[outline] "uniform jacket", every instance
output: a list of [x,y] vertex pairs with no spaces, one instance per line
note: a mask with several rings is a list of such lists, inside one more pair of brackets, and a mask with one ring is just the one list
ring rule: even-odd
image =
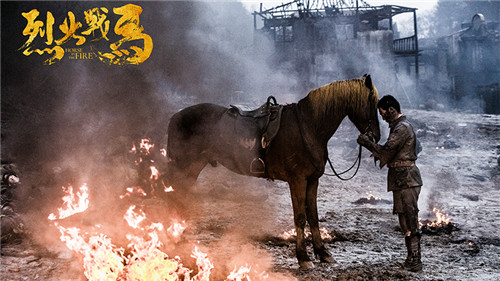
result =
[[386,143],[382,145],[370,142],[363,145],[373,152],[373,155],[380,160],[380,168],[387,165],[389,169],[387,183],[388,191],[392,191],[412,187],[417,187],[422,185],[422,181],[419,169],[415,164],[415,160],[417,160],[417,142],[415,133],[412,126],[404,115],[389,124],[390,129],[390,133]]

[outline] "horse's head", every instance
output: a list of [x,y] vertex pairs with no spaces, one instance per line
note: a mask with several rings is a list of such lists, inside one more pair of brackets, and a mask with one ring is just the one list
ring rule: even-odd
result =
[[370,75],[365,74],[360,80],[363,85],[361,86],[361,90],[358,96],[359,99],[355,108],[351,110],[348,114],[349,119],[353,122],[358,130],[362,133],[367,133],[371,135],[378,142],[380,139],[380,128],[379,126],[377,106],[378,100],[378,94],[376,89],[372,82]]

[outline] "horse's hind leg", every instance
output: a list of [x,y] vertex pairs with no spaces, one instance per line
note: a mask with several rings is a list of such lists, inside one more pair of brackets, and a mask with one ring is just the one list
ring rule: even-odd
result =
[[317,257],[319,257],[322,262],[326,262],[330,263],[335,261],[334,260],[324,245],[321,236],[319,228],[319,224],[317,206],[317,199],[318,179],[314,180],[309,180],[307,184],[306,199],[306,204],[307,220],[309,224],[311,230],[313,242],[314,252]]
[[169,182],[173,189],[182,193],[188,193],[195,184],[197,180],[199,175],[208,162],[203,160],[199,160],[188,164],[184,163],[184,165],[178,165],[178,163],[172,162],[169,163],[169,171],[168,173],[170,177]]
[[193,200],[192,188],[196,183],[198,176],[207,163],[208,162],[198,161],[197,162],[191,163],[187,166],[177,166],[175,162],[169,162],[168,171],[165,181],[173,188],[174,192],[164,193],[163,199],[165,199],[175,211],[184,218],[188,218],[190,213],[190,208],[192,204]]
[[296,180],[289,182],[291,194],[293,208],[294,218],[294,222],[297,234],[296,243],[296,256],[298,260],[299,264],[301,268],[306,269],[313,268],[314,266],[309,257],[307,253],[306,243],[304,230],[306,223],[306,185],[307,183],[305,179],[303,180]]

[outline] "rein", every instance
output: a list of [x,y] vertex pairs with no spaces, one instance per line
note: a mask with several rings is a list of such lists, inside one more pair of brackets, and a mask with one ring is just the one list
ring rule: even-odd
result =
[[[351,167],[344,171],[339,173],[334,168],[329,156],[327,156],[327,160],[329,165],[333,172],[333,174],[328,174],[323,171],[323,174],[329,176],[335,176],[341,180],[346,181],[352,179],[357,173],[359,169],[361,161],[362,151],[362,147],[363,146],[359,145],[359,151],[355,161]],[[295,114],[298,121],[298,125],[300,133],[302,137],[302,140],[307,151],[311,154],[309,147],[303,137],[302,125],[297,106],[295,108]],[[373,112],[372,99],[371,99],[374,93],[372,88],[369,95],[370,109],[370,117],[368,126],[365,130],[365,134],[368,133],[371,126],[371,121],[372,123],[371,117]],[[353,169],[357,164],[356,170],[350,177],[346,178],[340,176],[348,172]],[[310,162],[317,171],[320,171],[315,164],[310,156],[309,158]],[[327,146],[327,155],[329,155],[328,148]]]
[[[360,166],[362,149],[361,144],[359,147],[359,152],[357,157],[354,163],[351,167],[344,171],[339,173],[336,172],[330,159],[328,155],[327,160],[334,174],[330,174],[326,173],[323,170],[323,174],[329,176],[335,176],[339,178],[341,180],[346,181],[351,179],[356,175],[358,171]],[[300,117],[298,112],[298,108],[296,106],[294,109],[296,117],[298,121],[298,126],[300,133],[302,137],[302,140],[306,149],[309,153],[310,156],[311,154],[310,149],[303,137],[302,125]],[[357,162],[356,172],[348,178],[344,178],[340,176],[346,173],[352,169],[356,164]],[[313,160],[309,157],[310,162],[317,171],[321,171],[315,164]],[[327,154],[328,152],[328,147],[327,149]]]
[[[339,178],[341,180],[346,181],[352,179],[357,173],[359,169],[361,161],[362,149],[361,145],[359,145],[359,152],[357,157],[355,161],[351,167],[344,171],[340,173],[337,173],[333,166],[331,161],[329,157],[328,156],[327,160],[334,174],[323,173],[325,174],[323,175],[331,176],[335,176]],[[351,170],[356,164],[357,162],[357,166],[355,172],[348,178],[342,178],[340,175],[344,174]]]

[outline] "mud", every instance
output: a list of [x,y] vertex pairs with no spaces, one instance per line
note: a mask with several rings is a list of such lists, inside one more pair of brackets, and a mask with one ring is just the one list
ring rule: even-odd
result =
[[[222,167],[206,167],[193,193],[198,205],[190,211],[186,219],[188,227],[174,248],[179,251],[195,242],[201,245],[215,264],[210,280],[224,280],[235,264],[250,263],[256,271],[265,271],[269,280],[498,280],[500,269],[500,206],[500,170],[498,159],[500,152],[500,116],[416,110],[404,111],[413,123],[423,147],[417,163],[422,173],[424,184],[419,202],[420,218],[430,220],[434,219],[433,208],[438,208],[449,217],[454,230],[423,234],[422,251],[423,272],[413,273],[399,269],[399,264],[406,256],[404,239],[398,228],[397,217],[392,214],[392,194],[385,191],[386,169],[376,168],[368,151],[364,149],[360,171],[351,181],[341,181],[334,177],[323,176],[320,181],[318,200],[320,227],[325,228],[333,238],[325,242],[336,262],[329,264],[321,263],[312,256],[312,245],[309,251],[314,261],[315,269],[300,270],[295,258],[294,239],[283,239],[281,233],[293,229],[293,215],[287,183],[244,177],[228,172]],[[55,241],[49,247],[40,236],[57,236],[57,231],[51,231],[47,221],[40,219],[38,228],[31,227],[22,239],[2,245],[0,276],[2,280],[86,280],[81,267],[81,258]],[[357,150],[356,141],[357,131],[345,121],[330,142],[330,156],[337,170],[349,167],[355,159]],[[156,216],[169,211],[163,201],[153,198],[140,201],[151,210],[157,210]],[[368,192],[381,199],[382,203],[365,200]],[[35,220],[27,214],[19,214],[28,222]],[[386,124],[382,123],[383,133],[387,134]],[[184,255],[186,264],[190,264],[189,256]],[[255,275],[251,280],[266,280]],[[93,223],[80,219],[85,224]]]

